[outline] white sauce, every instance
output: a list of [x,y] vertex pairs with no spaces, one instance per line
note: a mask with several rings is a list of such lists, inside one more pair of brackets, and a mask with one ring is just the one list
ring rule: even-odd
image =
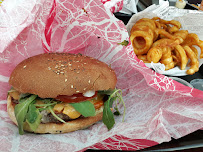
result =
[[176,7],[182,9],[186,6],[186,2],[183,0],[177,0],[176,4],[175,5]]
[[94,90],[90,90],[88,91],[84,93],[83,92],[83,96],[87,97],[91,97],[95,95],[95,91]]

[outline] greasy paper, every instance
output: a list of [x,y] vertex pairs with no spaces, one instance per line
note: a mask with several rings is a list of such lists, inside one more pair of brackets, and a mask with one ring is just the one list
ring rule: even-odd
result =
[[[16,38],[9,42],[8,47],[4,48],[0,56],[0,135],[1,144],[0,151],[39,151],[48,151],[52,152],[57,151],[82,151],[88,148],[101,149],[109,149],[132,150],[140,149],[155,145],[159,143],[170,141],[172,137],[179,138],[197,130],[203,128],[203,117],[202,113],[203,105],[202,91],[186,87],[169,78],[154,72],[145,66],[143,62],[138,61],[133,51],[131,44],[124,46],[117,44],[123,41],[129,39],[127,30],[124,24],[113,16],[110,10],[104,8],[104,6],[99,0],[71,0],[67,1],[37,0],[33,5],[34,11],[28,12],[20,8],[21,13],[27,13],[26,16],[32,16],[32,21],[28,20],[24,20],[24,28],[21,27],[22,24],[18,24],[14,27],[20,31]],[[126,109],[125,121],[122,123],[122,116],[116,116],[116,124],[110,132],[101,121],[86,129],[70,133],[53,135],[49,134],[39,135],[28,133],[22,136],[18,134],[18,129],[11,121],[6,111],[6,100],[7,92],[11,87],[8,83],[9,77],[15,66],[24,59],[37,54],[50,52],[60,52],[81,53],[98,59],[110,65],[115,70],[118,80],[117,87],[123,90],[123,98],[126,105]],[[29,5],[29,1],[24,1],[24,6]],[[119,104],[119,108],[123,113],[123,107]],[[5,29],[8,33],[13,32]]]

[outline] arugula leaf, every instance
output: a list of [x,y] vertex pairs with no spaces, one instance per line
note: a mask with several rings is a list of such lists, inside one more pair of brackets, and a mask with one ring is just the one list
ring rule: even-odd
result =
[[77,111],[82,115],[85,117],[95,116],[96,112],[95,114],[95,108],[93,104],[89,101],[83,101],[85,102],[74,103],[70,103],[70,105],[72,105],[76,110]]
[[124,121],[126,106],[125,108],[125,104],[122,97],[122,91],[119,89],[115,89],[113,90],[99,91],[98,94],[104,94],[109,95],[109,96],[108,100],[104,103],[103,116],[102,121],[103,119],[103,123],[107,126],[108,130],[109,130],[114,126],[115,122],[113,114],[112,110],[111,112],[111,107],[112,107],[114,100],[116,105],[115,109],[117,111],[114,114],[117,115],[121,113],[118,111],[117,102],[117,98],[120,104],[121,103],[122,103],[124,107],[123,120]]
[[35,106],[42,107],[47,108],[45,107],[56,105],[58,103],[56,102],[51,102],[53,103],[41,104],[34,104]]
[[103,122],[106,126],[108,129],[109,130],[113,127],[115,123],[114,116],[110,108],[112,107],[113,101],[118,97],[112,97],[114,98],[110,98],[105,102],[104,103],[103,116],[102,118]]
[[129,41],[125,40],[123,42],[119,43],[118,44],[126,46],[129,44]]
[[27,93],[23,94],[22,92],[20,95],[20,99],[27,97],[30,95],[32,94]]
[[17,122],[18,123],[19,133],[20,134],[22,135],[24,133],[23,126],[26,116],[26,115],[28,111],[29,105],[36,99],[37,95],[32,95],[28,98],[27,98],[22,102],[16,105],[14,111]]
[[26,116],[26,121],[29,125],[31,129],[31,130],[36,131],[36,130],[38,127],[41,121],[42,116],[41,115],[39,111],[34,105],[35,104],[31,104],[30,103],[28,112]]
[[26,120],[27,118],[28,122],[33,123],[35,122],[38,116],[38,113],[36,112],[37,108],[33,105],[35,104],[30,104],[28,110],[28,111],[26,115]]
[[[126,109],[126,107],[122,97],[122,90],[118,89],[120,90],[116,90],[117,97],[119,98],[119,103],[122,103],[124,107],[123,118],[122,122],[123,121],[124,121]],[[117,106],[117,102],[116,105],[116,107],[118,110]],[[121,93],[118,93],[119,92]]]
[[98,91],[98,94],[109,95],[110,95],[114,93],[116,89],[112,90],[106,90]]
[[54,100],[53,98],[44,98],[46,99],[42,98],[37,98],[40,100],[44,103],[47,104],[53,103],[54,102],[52,101],[57,102],[55,101]]
[[114,115],[118,115],[116,116],[121,115],[117,107],[113,108],[115,109]]

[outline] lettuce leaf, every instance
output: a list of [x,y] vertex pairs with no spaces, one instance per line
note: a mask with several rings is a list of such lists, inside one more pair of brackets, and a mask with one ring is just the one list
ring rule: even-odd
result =
[[116,107],[114,108],[116,111],[115,115],[117,115],[121,113],[118,110],[117,104],[117,100],[120,102],[118,103],[122,103],[124,107],[123,120],[124,122],[125,113],[126,109],[125,104],[122,97],[122,91],[119,89],[115,89],[113,90],[99,91],[98,94],[102,94],[107,95],[109,96],[108,100],[104,103],[103,115],[102,119],[104,124],[105,124],[109,131],[115,124],[114,115],[111,109],[114,101],[115,103],[116,101]]
[[20,103],[16,105],[14,111],[17,122],[18,123],[19,133],[20,134],[22,135],[24,133],[23,126],[25,121],[29,106],[32,102],[34,102],[37,96],[38,95],[31,95],[31,96],[25,99]]
[[29,125],[31,129],[31,130],[36,131],[36,130],[38,127],[41,121],[42,116],[41,115],[39,111],[35,106],[34,104],[31,104],[30,103],[28,112],[26,116],[26,121]]
[[76,110],[77,111],[82,115],[85,117],[95,116],[96,112],[95,114],[95,108],[93,104],[89,101],[82,101],[84,102],[74,103],[70,103],[70,105],[72,105]]
[[112,98],[108,100],[105,102],[104,103],[103,115],[102,119],[104,124],[105,124],[109,131],[112,127],[113,127],[115,123],[113,111],[112,113],[111,109],[112,105],[114,100],[116,100],[114,99],[118,97],[113,97],[115,98]]

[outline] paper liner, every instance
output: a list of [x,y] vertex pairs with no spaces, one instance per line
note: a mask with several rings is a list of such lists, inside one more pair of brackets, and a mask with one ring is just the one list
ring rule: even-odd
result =
[[[36,14],[34,22],[22,30],[15,40],[0,54],[0,114],[0,137],[1,143],[0,151],[83,151],[88,148],[101,149],[112,149],[133,150],[145,148],[160,143],[170,141],[171,137],[178,138],[203,128],[203,114],[202,116],[203,103],[202,92],[198,90],[186,87],[169,78],[154,72],[145,66],[143,62],[138,61],[133,51],[131,44],[127,46],[118,45],[118,43],[129,39],[127,31],[123,23],[115,18],[109,10],[105,9],[103,5],[100,1],[92,0],[80,0],[76,1],[38,1],[41,5]],[[6,111],[6,98],[7,92],[10,87],[8,83],[9,75],[16,65],[24,59],[37,54],[48,52],[63,52],[80,53],[94,57],[108,64],[115,70],[118,78],[117,88],[123,89],[123,96],[127,110],[124,123],[121,115],[115,118],[116,124],[110,132],[101,121],[92,126],[87,129],[65,134],[59,134],[53,135],[51,134],[39,135],[28,133],[22,136],[18,134],[18,129],[11,121]],[[118,107],[123,112],[122,104]]]

